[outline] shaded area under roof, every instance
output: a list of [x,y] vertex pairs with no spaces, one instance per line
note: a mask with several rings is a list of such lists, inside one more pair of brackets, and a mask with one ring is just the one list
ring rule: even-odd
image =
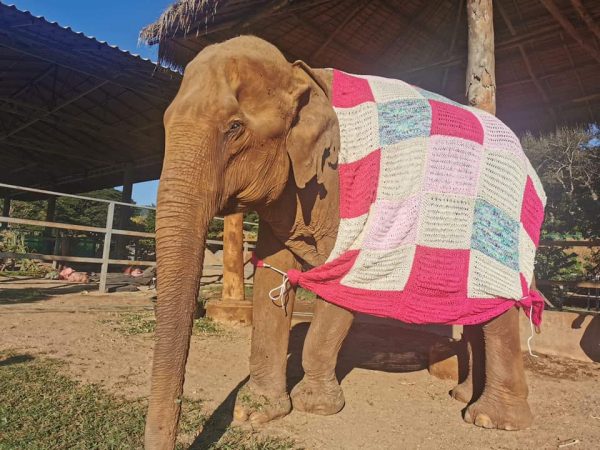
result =
[[[353,73],[372,74],[402,79],[460,102],[465,102],[465,77],[467,53],[467,24],[464,0],[179,0],[166,10],[158,21],[142,30],[141,39],[151,44],[159,44],[160,59],[177,67],[183,67],[205,46],[242,34],[253,34],[274,43],[289,60],[302,59],[314,67],[333,67]],[[600,114],[600,56],[597,36],[600,1],[583,1],[583,10],[575,8],[582,1],[562,0],[552,2],[583,41],[583,45],[573,37],[540,0],[494,0],[494,14],[498,116],[517,132],[550,130],[561,124],[598,122]]]
[[125,170],[129,171],[133,183],[159,178],[164,149],[163,113],[178,89],[181,79],[180,74],[158,66],[152,62],[74,31],[4,4],[0,3],[0,182],[49,189],[64,192],[83,192],[122,184]]

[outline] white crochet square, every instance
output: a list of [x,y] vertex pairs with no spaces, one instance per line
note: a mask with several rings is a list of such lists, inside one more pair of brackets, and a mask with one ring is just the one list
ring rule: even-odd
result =
[[377,103],[382,103],[402,99],[424,99],[425,97],[414,87],[403,81],[374,76],[365,77],[369,82],[374,98]]
[[472,250],[470,256],[468,282],[468,297],[473,298],[495,298],[499,297],[519,300],[522,296],[522,292],[519,273],[476,250]]
[[508,216],[517,221],[520,221],[521,210],[522,206],[524,188],[526,181],[526,168],[524,160],[519,158],[510,152],[500,151],[491,151],[486,149],[482,167],[478,192],[478,196],[494,206],[505,212]]
[[368,217],[368,213],[354,218],[341,219],[335,244],[331,253],[327,260],[327,262],[334,260],[353,246],[360,248],[360,245],[366,228],[365,224]]
[[362,250],[359,254],[352,268],[341,281],[343,285],[356,288],[360,288],[372,290],[400,291],[404,289],[409,277],[414,258],[416,245],[406,245],[391,251]]
[[335,108],[338,119],[340,129],[341,149],[339,163],[343,164],[353,162],[361,159],[380,147],[379,135],[378,112],[376,104],[372,102],[366,102],[351,108]]
[[377,196],[377,200],[402,200],[421,190],[424,174],[428,145],[428,138],[417,137],[383,147],[381,151],[381,158],[379,182]]
[[475,199],[471,198],[448,194],[429,193],[424,195],[421,205],[421,213],[417,243],[424,246],[451,249],[470,249],[471,239],[474,217]]
[[534,268],[536,251],[536,247],[529,235],[525,230],[521,223],[519,233],[519,269],[521,274],[523,274],[528,286],[530,285],[534,274]]

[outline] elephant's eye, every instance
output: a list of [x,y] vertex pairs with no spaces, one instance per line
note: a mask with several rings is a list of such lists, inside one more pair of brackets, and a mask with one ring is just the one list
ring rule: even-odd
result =
[[229,124],[229,128],[227,132],[228,134],[232,134],[236,133],[241,129],[243,125],[241,121],[237,120],[234,121]]

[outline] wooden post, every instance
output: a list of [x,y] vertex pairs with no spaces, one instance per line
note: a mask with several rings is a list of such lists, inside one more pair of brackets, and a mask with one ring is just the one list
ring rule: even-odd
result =
[[[466,96],[470,105],[496,115],[496,90],[493,15],[492,0],[467,0],[468,46],[468,59],[466,77]],[[429,370],[431,374],[439,378],[448,378],[459,382],[459,356],[461,345],[450,344],[439,347],[431,347],[429,358]],[[473,365],[470,347],[467,337],[467,333],[462,333],[462,347],[468,351],[469,364]],[[463,330],[457,326],[452,326],[452,337],[457,340]]]
[[245,300],[244,289],[243,232],[243,213],[230,215],[225,217],[223,243],[223,283],[222,302],[209,302],[206,306],[207,316],[215,320],[223,322],[251,323],[252,317],[252,303]]
[[[43,233],[43,252],[46,253],[51,251],[54,256],[55,241],[52,238],[54,232],[52,228],[46,227]],[[56,197],[53,196],[48,198],[47,202],[46,215],[46,222],[54,222],[55,218],[56,202]],[[53,261],[53,269],[57,266],[56,261]],[[48,245],[52,242],[52,246]],[[52,250],[49,248],[52,247]]]
[[467,0],[468,40],[468,58],[466,78],[466,94],[469,105],[479,108],[495,115],[496,109],[495,53],[494,48],[493,13],[492,0]]
[[222,301],[244,301],[244,273],[243,250],[243,213],[230,215],[225,217],[224,222],[223,249],[223,284]]
[[106,293],[106,283],[109,263],[111,242],[114,216],[115,203],[111,202],[108,206],[106,224],[106,229],[103,249],[101,270],[99,290],[100,293]]
[[[4,217],[10,217],[11,201],[11,197],[7,194],[4,198],[2,213],[3,218]],[[7,230],[8,226],[8,223],[0,223],[0,229],[6,228]]]
[[[133,186],[132,177],[132,167],[129,163],[125,168],[123,175],[123,187],[121,201],[127,203],[132,203]],[[132,212],[130,207],[122,206],[118,209],[122,212],[118,215],[118,228],[122,230],[127,229]],[[127,248],[126,250],[127,236],[116,236],[116,257],[119,259],[128,259]]]

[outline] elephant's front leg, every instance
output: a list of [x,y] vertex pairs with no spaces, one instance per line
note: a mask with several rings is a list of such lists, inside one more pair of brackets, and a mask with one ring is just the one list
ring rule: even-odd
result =
[[[257,268],[254,279],[253,300],[253,322],[250,364],[250,380],[238,393],[233,417],[239,421],[249,421],[254,424],[264,423],[286,415],[291,411],[291,403],[286,387],[286,371],[289,334],[295,294],[291,288],[285,295],[285,308],[277,305],[269,298],[269,291],[282,284],[282,275],[268,268]],[[294,256],[274,240],[268,230],[261,226],[261,231],[257,248],[257,256],[265,262],[283,271],[297,267]]]
[[349,311],[319,299],[315,304],[314,315],[303,347],[303,366],[305,373],[303,380],[293,388],[291,395],[294,409],[316,414],[325,415],[335,414],[343,408],[345,402],[342,390],[335,375],[335,369],[339,351],[353,321],[353,314]]
[[528,393],[520,344],[517,308],[512,308],[500,316],[490,321],[483,326],[485,345],[485,373],[486,379],[483,393],[477,401],[468,407],[465,413],[465,420],[476,425],[487,428],[495,428],[509,430],[518,430],[526,428],[531,425],[533,418],[527,401]]

